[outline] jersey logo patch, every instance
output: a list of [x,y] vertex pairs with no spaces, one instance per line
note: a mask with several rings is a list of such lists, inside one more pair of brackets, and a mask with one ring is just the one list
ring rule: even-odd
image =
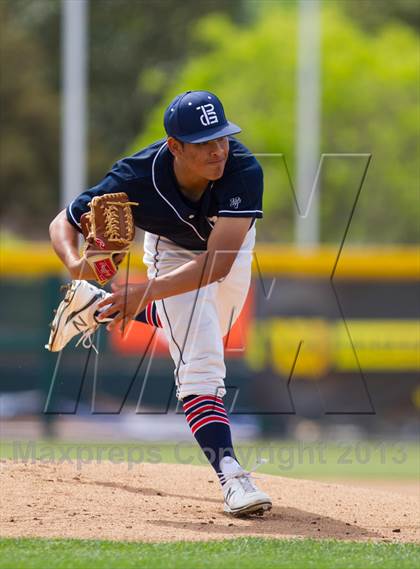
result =
[[203,126],[207,126],[219,123],[218,118],[216,113],[214,110],[214,105],[210,103],[196,107],[196,110],[202,111],[202,114],[200,116],[200,121]]
[[235,208],[233,209],[238,209],[239,206],[242,200],[240,197],[233,197],[232,199],[231,197],[229,204],[230,202],[230,207]]

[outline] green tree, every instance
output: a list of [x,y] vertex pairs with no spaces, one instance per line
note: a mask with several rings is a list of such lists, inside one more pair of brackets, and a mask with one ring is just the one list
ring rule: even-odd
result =
[[[2,222],[8,229],[26,236],[47,237],[48,223],[57,210],[59,201],[60,101],[61,78],[60,49],[62,0],[0,0],[0,47],[1,163],[0,182],[3,198]],[[147,120],[149,109],[159,101],[189,52],[188,31],[198,17],[220,10],[239,22],[242,17],[242,1],[227,2],[223,0],[202,0],[199,4],[194,0],[89,0],[89,13],[88,59],[89,63],[88,130],[89,136],[88,185],[96,183],[104,174]],[[151,83],[138,83],[138,76],[146,67],[155,69]]]
[[36,235],[48,238],[48,222],[52,217],[58,206],[59,165],[58,159],[59,135],[59,101],[57,92],[51,87],[46,79],[49,61],[43,49],[26,30],[24,26],[19,26],[12,22],[8,4],[0,1],[0,53],[1,63],[0,88],[0,180],[2,211],[2,222],[9,230],[24,233],[29,237]]
[[[188,31],[199,17],[220,10],[237,21],[241,16],[241,1],[207,0],[198,3],[194,0],[140,0],[90,0],[90,106],[91,150],[93,155],[98,144],[104,148],[108,161],[113,161],[116,155],[122,152],[147,120],[150,108],[161,100],[162,95],[178,72],[190,50]],[[138,76],[146,69],[154,69],[147,82],[138,83]],[[100,159],[91,173],[95,176],[102,176],[104,164]]]
[[386,24],[391,20],[399,21],[418,30],[420,27],[420,3],[416,0],[327,0],[330,2],[339,2],[341,6],[347,14],[363,27],[367,29],[374,29]]
[[[409,27],[392,22],[379,28],[376,33],[364,31],[333,5],[326,4],[322,14],[322,82],[321,153],[372,153],[373,158],[347,241],[358,242],[415,242],[417,238],[418,191],[418,87],[419,67],[418,38]],[[191,57],[166,92],[165,103],[178,93],[188,89],[209,89],[219,94],[226,106],[227,115],[243,127],[242,141],[255,153],[284,153],[293,177],[294,165],[296,78],[296,11],[268,4],[260,13],[258,20],[246,27],[238,27],[222,16],[209,16],[200,21],[194,29],[194,38],[201,55]],[[323,171],[321,190],[322,239],[325,243],[340,240],[351,209],[362,170],[362,161],[341,158],[328,162]],[[259,227],[260,238],[287,241],[293,239],[293,202],[285,170],[279,157],[260,158],[265,172],[265,220]],[[164,135],[162,124],[162,114],[165,106],[163,102],[152,111],[146,130],[135,140],[134,149]],[[149,81],[147,72],[141,80]]]

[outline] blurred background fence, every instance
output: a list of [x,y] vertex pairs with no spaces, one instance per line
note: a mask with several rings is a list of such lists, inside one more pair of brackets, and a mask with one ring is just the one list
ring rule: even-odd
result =
[[[329,279],[336,252],[325,246],[307,253],[292,247],[260,244],[255,253],[253,285],[243,314],[225,341],[227,368],[228,403],[234,421],[244,424],[243,433],[254,436],[289,436],[305,428],[305,436],[316,437],[323,428],[345,425],[366,436],[382,435],[415,437],[417,433],[416,417],[420,406],[418,379],[420,336],[417,313],[414,309],[418,304],[418,252],[416,248],[351,248],[340,258],[334,280]],[[3,248],[2,317],[0,339],[0,351],[3,363],[2,384],[2,418],[11,424],[24,418],[42,418],[47,432],[52,433],[56,422],[64,418],[89,417],[98,421],[137,413],[142,416],[174,413],[176,405],[173,390],[173,369],[164,339],[146,325],[135,323],[127,335],[101,333],[96,339],[100,355],[72,344],[59,356],[42,349],[48,338],[48,323],[59,300],[59,287],[63,280],[60,267],[48,244],[26,245]],[[144,278],[140,264],[132,272],[132,278]],[[132,267],[140,256],[139,250],[132,253]]]

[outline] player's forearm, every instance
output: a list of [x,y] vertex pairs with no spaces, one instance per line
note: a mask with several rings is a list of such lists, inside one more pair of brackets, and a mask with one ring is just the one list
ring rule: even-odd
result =
[[78,231],[67,221],[65,210],[62,210],[51,223],[49,227],[49,231],[52,245],[55,252],[65,266],[69,269],[79,261],[78,240]]
[[205,286],[223,278],[228,274],[235,257],[235,253],[221,256],[211,252],[207,252],[200,255],[193,260],[170,272],[164,275],[156,277],[150,284],[149,292],[150,300],[157,300],[191,291]]

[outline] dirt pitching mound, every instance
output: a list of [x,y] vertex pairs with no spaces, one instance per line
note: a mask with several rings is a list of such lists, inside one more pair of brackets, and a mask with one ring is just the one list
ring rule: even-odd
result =
[[331,538],[354,540],[419,541],[418,499],[406,495],[351,486],[285,478],[260,474],[258,484],[273,497],[273,511],[262,518],[236,519],[224,514],[219,483],[209,467],[161,464],[140,464],[129,470],[126,465],[107,463],[84,465],[80,471],[72,464],[17,463],[4,460],[0,466],[0,502],[1,510],[0,533],[1,537],[45,537],[148,541],[210,540],[249,536],[284,538],[300,537]]

